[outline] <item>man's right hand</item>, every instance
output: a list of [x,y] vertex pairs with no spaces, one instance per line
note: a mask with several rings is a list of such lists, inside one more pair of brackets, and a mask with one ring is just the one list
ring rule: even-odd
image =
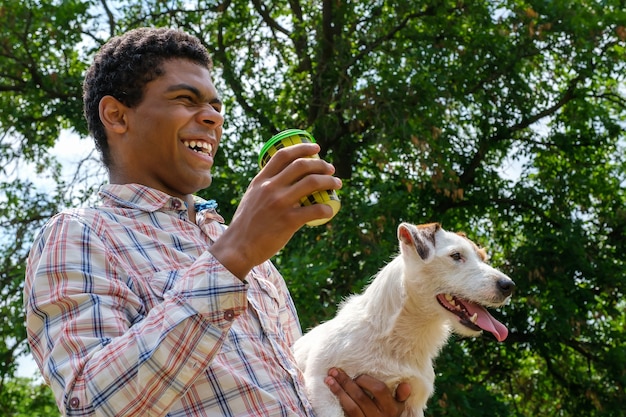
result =
[[252,181],[246,191],[230,225],[221,237],[208,249],[220,262],[236,276],[243,279],[253,267],[260,264],[275,255],[291,238],[295,232],[308,222],[315,219],[332,217],[332,208],[324,204],[319,204],[302,207],[299,202],[301,198],[314,192],[341,188],[341,180],[332,176],[335,168],[330,164],[320,159],[309,158],[320,151],[317,144],[308,143],[295,145],[279,150]]

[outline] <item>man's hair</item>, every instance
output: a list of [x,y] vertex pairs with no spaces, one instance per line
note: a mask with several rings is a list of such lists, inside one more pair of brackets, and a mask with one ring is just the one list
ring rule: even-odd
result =
[[89,130],[101,155],[102,162],[108,168],[111,162],[109,147],[104,127],[99,117],[99,103],[104,96],[110,95],[128,107],[138,106],[143,98],[145,84],[165,74],[162,66],[163,62],[173,59],[186,59],[211,69],[212,65],[211,59],[206,49],[197,38],[177,30],[165,28],[140,28],[129,31],[122,35],[111,38],[97,53],[92,64],[86,73],[83,85],[83,93],[84,113]]

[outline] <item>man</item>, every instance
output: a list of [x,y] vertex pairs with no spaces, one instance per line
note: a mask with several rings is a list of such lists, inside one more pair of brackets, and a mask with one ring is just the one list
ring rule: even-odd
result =
[[[27,265],[25,295],[28,337],[36,362],[53,391],[62,414],[73,416],[162,416],[289,416],[314,414],[303,390],[302,376],[293,359],[290,347],[301,334],[297,316],[284,281],[269,260],[308,220],[329,217],[331,209],[324,205],[300,207],[297,200],[314,191],[341,188],[341,181],[333,177],[334,168],[323,160],[307,158],[320,150],[316,144],[304,144],[280,150],[250,184],[228,229],[212,204],[194,197],[194,193],[211,185],[211,167],[222,136],[222,104],[210,77],[211,59],[197,39],[175,30],[142,28],[111,39],[97,54],[84,82],[84,106],[89,128],[108,170],[110,183],[100,190],[101,204],[95,208],[66,210],[52,218],[36,238]],[[396,400],[382,382],[363,375],[353,381],[341,370],[331,369],[326,380],[349,416],[400,415],[410,387],[399,386]]]

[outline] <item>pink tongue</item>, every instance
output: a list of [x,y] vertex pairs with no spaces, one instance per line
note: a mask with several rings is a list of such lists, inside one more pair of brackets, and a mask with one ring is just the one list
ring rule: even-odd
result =
[[481,306],[467,301],[468,300],[461,300],[468,311],[470,316],[477,314],[477,325],[484,330],[491,332],[500,343],[508,337],[508,328],[491,316],[489,312]]

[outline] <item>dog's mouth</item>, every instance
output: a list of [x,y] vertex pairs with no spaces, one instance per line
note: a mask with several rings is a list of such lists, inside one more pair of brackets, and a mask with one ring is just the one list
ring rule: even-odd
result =
[[483,307],[477,304],[464,299],[461,299],[449,294],[439,294],[437,297],[438,302],[446,309],[458,317],[461,324],[472,330],[477,331],[485,330],[493,334],[500,343],[508,337],[508,328],[498,321]]

